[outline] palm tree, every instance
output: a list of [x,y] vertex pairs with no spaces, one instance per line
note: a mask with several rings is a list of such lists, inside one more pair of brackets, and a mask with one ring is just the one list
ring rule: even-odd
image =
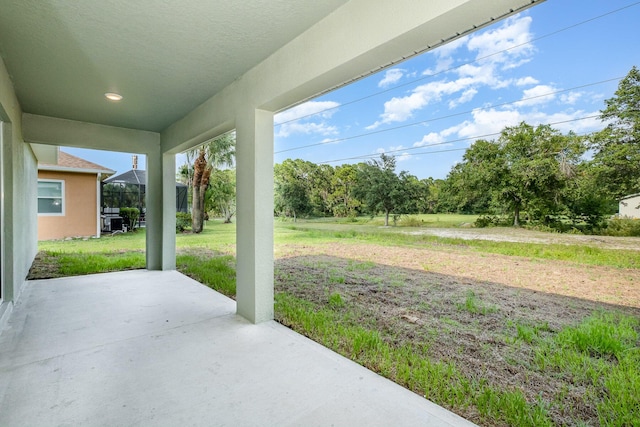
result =
[[216,138],[195,149],[188,152],[187,157],[195,157],[193,172],[192,215],[192,231],[199,234],[203,228],[205,209],[205,195],[213,169],[225,166],[233,166],[235,155],[235,131]]

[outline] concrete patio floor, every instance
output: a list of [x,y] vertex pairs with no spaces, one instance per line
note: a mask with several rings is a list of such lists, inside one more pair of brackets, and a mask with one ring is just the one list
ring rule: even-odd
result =
[[179,273],[140,270],[69,278],[33,281],[28,283],[6,327],[0,335],[0,425],[5,426],[139,426],[468,426],[473,424],[296,333],[275,322],[253,325],[235,314],[235,302]]

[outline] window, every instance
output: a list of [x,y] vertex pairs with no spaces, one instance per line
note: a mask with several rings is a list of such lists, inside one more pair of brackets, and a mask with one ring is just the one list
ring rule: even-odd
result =
[[38,214],[43,215],[56,215],[63,216],[65,212],[64,209],[64,181],[60,180],[38,180]]

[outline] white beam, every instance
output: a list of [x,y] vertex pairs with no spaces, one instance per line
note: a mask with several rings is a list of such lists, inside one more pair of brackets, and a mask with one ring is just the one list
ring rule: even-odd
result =
[[24,142],[52,145],[114,151],[121,152],[147,154],[159,148],[160,144],[160,134],[153,132],[129,129],[83,122],[25,113],[22,116],[22,129]]

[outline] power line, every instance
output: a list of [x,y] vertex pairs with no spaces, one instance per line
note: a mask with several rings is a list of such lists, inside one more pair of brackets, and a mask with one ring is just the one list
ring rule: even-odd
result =
[[311,147],[350,140],[372,135],[419,125],[445,119],[468,114],[478,111],[486,110],[492,108],[500,107],[517,103],[550,96],[574,90],[606,83],[622,79],[625,76],[621,76],[600,81],[586,84],[566,89],[550,92],[517,100],[494,104],[444,116],[438,117],[379,130],[326,141],[277,151],[273,154],[279,154]]
[[483,60],[491,57],[541,40],[558,34],[563,32],[583,25],[638,5],[640,1],[619,8],[588,19],[551,32],[522,43],[515,45],[509,47],[475,59],[441,71],[421,77],[405,83],[397,85],[391,88],[376,92],[344,103],[302,116],[274,124],[274,127],[306,118],[310,117],[345,106],[349,105],[404,87],[415,84],[416,83],[457,69]]
[[[492,133],[450,140],[423,146],[413,147],[387,151],[383,153],[374,153],[338,159],[316,162],[319,164],[334,163],[342,161],[362,159],[368,159],[379,156],[381,154],[386,154],[410,151],[427,147],[450,144],[470,140],[476,140],[499,135],[503,132],[501,131]],[[539,124],[538,126],[550,126],[584,120],[600,117],[602,115],[598,114],[578,118],[570,119],[543,124]],[[469,147],[436,151],[427,151],[415,153],[406,153],[410,156],[425,154],[438,153],[467,150]]]

